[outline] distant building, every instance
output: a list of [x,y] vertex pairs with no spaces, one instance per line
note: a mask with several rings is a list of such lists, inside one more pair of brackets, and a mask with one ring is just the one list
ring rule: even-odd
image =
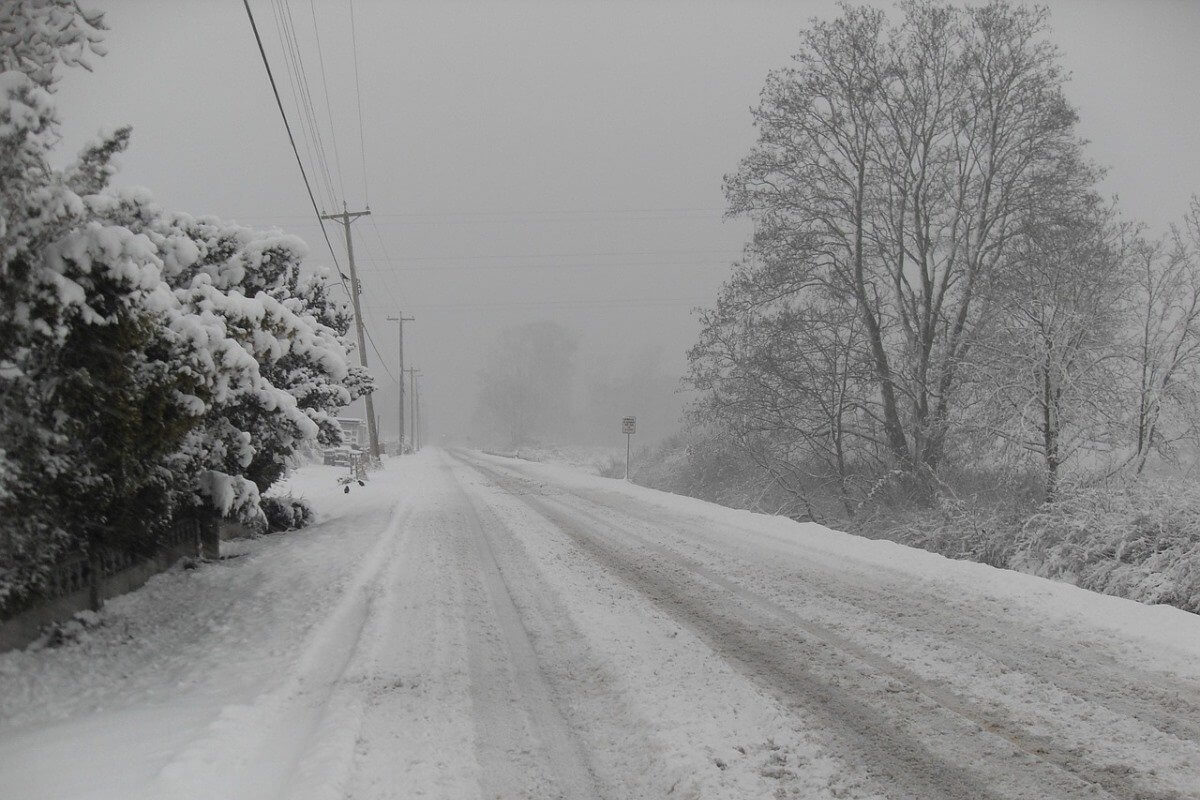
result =
[[336,418],[342,430],[344,445],[357,449],[365,449],[367,445],[368,432],[365,420],[357,418]]

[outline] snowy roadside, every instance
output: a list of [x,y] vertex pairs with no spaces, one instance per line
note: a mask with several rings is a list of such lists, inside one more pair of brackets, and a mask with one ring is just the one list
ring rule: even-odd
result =
[[[549,465],[473,456],[468,460],[499,467],[511,498],[520,498],[564,532],[579,526],[605,549],[623,540],[641,574],[659,574],[645,599],[659,601],[677,575],[679,587],[698,581],[685,603],[701,610],[700,620],[719,620],[740,605],[747,609],[723,643],[734,646],[722,656],[736,663],[746,656],[739,632],[763,625],[780,656],[810,671],[815,653],[836,653],[847,664],[824,677],[825,686],[852,687],[855,701],[896,716],[897,726],[884,738],[899,742],[922,742],[947,763],[988,775],[983,785],[1037,775],[1059,782],[1038,796],[1068,796],[1103,788],[1116,796],[1193,797],[1200,768],[1200,674],[1194,657],[1200,640],[1200,618],[1171,607],[1150,607],[1042,579],[787,520],[730,509]],[[683,630],[669,645],[637,650],[619,672],[625,676],[646,672],[629,690],[634,695],[658,684],[641,699],[650,727],[670,719],[672,723],[654,735],[670,742],[673,730],[692,734],[666,747],[672,761],[694,765],[688,780],[704,796],[717,796],[741,775],[743,791],[752,794],[754,759],[742,758],[748,741],[735,734],[764,704],[743,699],[736,714],[722,713],[702,684],[692,691],[705,701],[683,706],[671,692],[725,667],[721,660],[660,658],[688,634]],[[804,735],[829,725],[806,723],[780,735],[766,717],[749,729],[773,731],[770,743],[804,764],[805,797],[854,788],[855,762],[830,768],[821,784],[821,755],[835,752]],[[567,549],[544,565],[545,579],[560,586],[576,614],[589,594],[573,575],[594,567]],[[526,520],[511,529],[545,557],[550,539],[526,510]],[[617,659],[642,623],[631,617],[601,650]],[[705,742],[724,763],[719,776],[686,745]],[[789,652],[784,642],[793,634],[817,640],[825,650]],[[585,626],[591,635],[606,635],[610,613],[602,607]],[[1010,764],[990,762],[995,748],[1011,749]],[[698,675],[679,674],[678,666],[708,664]],[[753,675],[767,663],[757,658],[748,668]],[[496,498],[520,514],[520,502]],[[706,727],[709,715],[726,723]],[[980,735],[995,741],[969,745]],[[645,605],[643,620],[657,616]]]
[[[28,798],[138,796],[175,754],[205,732],[227,708],[250,702],[298,656],[301,646],[352,584],[388,521],[404,483],[405,467],[391,462],[366,485],[347,494],[335,483],[339,468],[312,466],[297,471],[282,489],[310,500],[318,512],[318,523],[302,531],[231,543],[234,557],[193,570],[176,570],[154,577],[140,590],[109,601],[97,625],[66,645],[0,654],[0,772],[10,796]],[[102,730],[120,731],[120,736],[96,736]]]
[[595,475],[603,467],[619,459],[622,463],[626,453],[623,448],[597,445],[593,446],[579,445],[534,445],[518,447],[510,451],[487,449],[481,452],[494,457],[518,459],[524,461],[561,465]]
[[[767,537],[775,546],[800,557],[817,555],[845,564],[857,564],[896,575],[936,596],[955,602],[973,602],[1011,609],[1012,616],[1041,621],[1053,637],[1055,627],[1064,627],[1079,635],[1081,626],[1092,629],[1100,638],[1118,638],[1151,646],[1135,655],[1141,666],[1151,666],[1200,679],[1200,617],[1167,605],[1151,606],[1082,589],[1065,583],[968,561],[957,560],[885,540],[873,540],[818,525],[736,509],[647,488],[620,480],[602,478],[560,463],[520,463],[522,472],[563,486],[602,496],[625,496],[681,516]],[[479,458],[503,465],[513,462],[481,454]]]

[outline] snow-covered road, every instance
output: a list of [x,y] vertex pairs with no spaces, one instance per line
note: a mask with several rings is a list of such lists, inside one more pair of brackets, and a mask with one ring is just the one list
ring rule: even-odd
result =
[[111,603],[101,627],[70,646],[0,656],[0,796],[7,798],[777,798],[1200,798],[1200,616],[1087,593],[1069,586],[769,517],[731,510],[549,465],[433,450],[389,464],[366,488],[341,496],[328,469],[308,468],[295,480],[326,517],[306,532],[255,541],[241,558],[156,578],[144,590]]

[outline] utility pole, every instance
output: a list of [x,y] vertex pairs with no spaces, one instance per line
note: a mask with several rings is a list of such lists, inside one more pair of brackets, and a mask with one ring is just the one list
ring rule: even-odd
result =
[[417,439],[418,447],[423,446],[423,440],[424,434],[423,421],[421,420],[420,387],[419,382],[416,387],[415,398],[416,418],[414,424]]
[[[364,330],[359,297],[360,287],[357,277],[352,244],[351,225],[353,219],[371,214],[370,209],[349,213],[343,201],[343,212],[339,214],[321,215],[321,219],[335,220],[343,224],[344,228],[350,274],[350,292],[353,305],[360,363],[362,367],[367,368],[368,364],[365,345]],[[380,455],[378,432],[371,394],[365,394],[365,402],[371,455],[377,459]]]
[[405,317],[402,311],[398,317],[388,316],[387,321],[398,322],[399,336],[399,372],[400,376],[399,385],[398,419],[399,425],[399,440],[400,456],[404,451],[405,430],[404,419],[405,391],[404,378],[404,323],[416,320],[412,317]]
[[409,400],[410,406],[410,416],[414,449],[415,453],[419,448],[418,433],[419,435],[416,382],[417,376],[421,374],[419,369],[414,367],[406,370],[409,374],[410,384]]

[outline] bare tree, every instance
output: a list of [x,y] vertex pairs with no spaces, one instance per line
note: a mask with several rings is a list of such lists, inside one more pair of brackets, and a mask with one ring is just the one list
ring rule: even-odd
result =
[[771,73],[754,116],[760,139],[725,183],[731,213],[750,215],[758,225],[752,249],[765,266],[757,273],[779,293],[820,293],[853,307],[874,379],[859,404],[872,406],[893,463],[917,480],[916,489],[925,496],[945,452],[965,363],[995,317],[995,287],[1027,219],[1067,191],[1093,183],[1096,173],[1084,162],[1073,109],[1065,99],[1056,49],[1044,40],[1046,12],[997,2],[965,10],[934,2],[903,2],[901,21],[891,28],[878,10],[848,7],[832,22],[816,22],[804,34],[794,67]]
[[1200,358],[1200,198],[1193,198],[1189,212],[1181,223],[1173,227],[1168,241],[1151,244],[1144,243],[1137,252],[1130,309],[1136,325],[1128,351],[1135,377],[1136,408],[1133,416],[1134,460],[1136,473],[1141,475],[1151,454],[1194,429],[1198,399],[1196,390]]
[[1011,254],[996,301],[1001,312],[989,338],[980,342],[974,370],[977,393],[984,396],[976,422],[1004,446],[1036,457],[1043,464],[1045,498],[1054,498],[1063,468],[1082,451],[1112,452],[1121,434],[1122,409],[1120,336],[1128,284],[1128,256],[1134,232],[1129,224],[1119,222],[1112,206],[1102,206],[1097,197],[1089,196],[1028,223],[1029,228]]
[[[854,482],[864,471],[862,461],[877,467],[882,444],[879,421],[871,416],[874,409],[860,401],[870,384],[870,365],[864,360],[861,324],[852,307],[834,298],[801,297],[768,300],[752,287],[727,286],[716,308],[703,313],[701,340],[690,352],[690,383],[702,393],[697,409],[704,420],[719,421],[730,437],[779,488],[797,498],[808,498],[814,491],[837,498],[846,516],[854,515]],[[805,499],[800,502],[809,517],[816,517],[813,500]]]

